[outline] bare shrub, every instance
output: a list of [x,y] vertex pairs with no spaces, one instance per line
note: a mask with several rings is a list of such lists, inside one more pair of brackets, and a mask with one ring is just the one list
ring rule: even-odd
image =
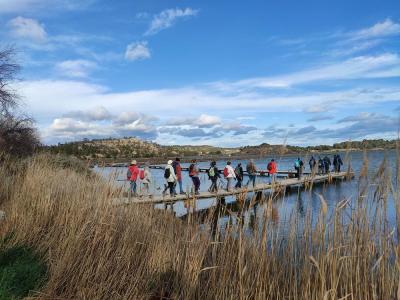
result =
[[15,49],[10,47],[0,50],[0,152],[18,156],[24,156],[32,154],[39,144],[39,139],[33,125],[33,120],[28,117],[20,116],[17,111],[19,101],[19,97],[16,91],[11,86],[15,79],[20,67],[14,60],[15,54]]

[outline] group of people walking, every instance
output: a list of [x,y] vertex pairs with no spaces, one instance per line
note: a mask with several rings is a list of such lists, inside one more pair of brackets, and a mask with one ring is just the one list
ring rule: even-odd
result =
[[333,172],[339,172],[341,171],[341,167],[343,164],[343,162],[339,154],[335,154],[332,161],[331,160],[327,155],[322,158],[318,156],[318,160],[317,160],[312,156],[309,161],[310,171],[315,173],[322,174],[326,174],[330,173],[330,169],[333,164]]
[[[208,190],[210,192],[217,192],[219,187],[218,183],[222,183],[227,191],[232,191],[233,188],[242,188],[244,177],[244,170],[241,162],[234,168],[229,160],[222,171],[222,173],[218,168],[216,162],[212,161],[208,170],[207,171],[208,179],[212,182]],[[170,160],[168,161],[164,171],[164,177],[167,183],[163,192],[164,196],[169,189],[169,193],[172,197],[177,195],[176,187],[179,185],[179,190],[180,194],[185,194],[182,187],[182,169],[179,158],[176,158],[175,161]],[[196,160],[193,159],[189,167],[189,177],[191,178],[193,186],[193,192],[196,196],[199,194],[201,182],[199,176],[200,171]],[[257,173],[258,172],[253,160],[250,160],[247,165],[246,169],[249,179],[246,185],[252,183],[253,187],[255,186]],[[267,165],[268,173],[274,181],[277,171],[277,164],[273,158]],[[222,182],[222,176],[226,182]],[[233,186],[234,180],[237,183]]]
[[[212,161],[207,171],[208,179],[212,182],[208,191],[214,193],[218,192],[219,186],[223,186],[228,191],[232,191],[233,188],[239,189],[243,187],[244,173],[244,169],[241,162],[234,168],[229,160],[223,170],[219,170],[215,161]],[[166,184],[162,194],[164,195],[169,191],[170,196],[176,196],[178,192],[181,194],[186,194],[183,189],[182,174],[182,169],[179,157],[174,160],[169,160],[164,170],[164,177]],[[137,195],[137,183],[139,179],[144,191],[149,195],[149,185],[152,180],[148,164],[143,169],[139,169],[134,159],[128,169],[127,178],[130,183],[130,189],[133,195]],[[310,171],[320,174],[326,174],[330,172],[330,168],[333,163],[333,172],[340,172],[343,162],[339,154],[335,154],[332,163],[330,158],[326,156],[317,160],[312,155],[309,161]],[[192,160],[189,169],[189,176],[192,182],[193,190],[193,194],[198,195],[200,190],[201,182],[199,176],[200,171],[196,160]],[[255,188],[256,182],[256,178],[259,173],[253,159],[250,159],[246,166],[246,170],[248,178],[246,186],[250,184]],[[272,158],[267,165],[267,170],[260,172],[271,177],[271,182],[275,181],[278,170],[277,163]],[[296,177],[300,179],[304,169],[304,164],[300,157],[295,160],[294,165],[296,172]],[[222,176],[225,180],[225,182],[222,181]],[[233,186],[235,180],[236,184]]]
[[[319,157],[318,156],[318,160],[313,157],[315,156],[311,156],[309,163],[310,172],[314,174],[329,174],[331,166],[333,165],[333,172],[339,172],[341,171],[341,167],[343,164],[343,162],[339,154],[335,154],[333,158],[333,162],[326,154],[323,158]],[[294,164],[294,167],[296,171],[296,176],[299,180],[301,178],[304,168],[304,164],[301,158],[297,158],[297,159]]]
[[149,194],[150,190],[149,186],[152,181],[152,178],[150,170],[148,165],[146,165],[143,169],[139,169],[137,165],[137,161],[133,159],[127,171],[127,180],[129,181],[130,185],[130,191],[135,197],[137,194],[137,186],[139,181],[143,186],[143,189],[146,194]]

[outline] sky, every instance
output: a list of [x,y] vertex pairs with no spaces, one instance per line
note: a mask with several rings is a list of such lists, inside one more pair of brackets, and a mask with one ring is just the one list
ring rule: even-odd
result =
[[0,0],[0,47],[12,45],[17,49],[17,60],[23,68],[14,87],[22,95],[22,109],[35,119],[42,141],[48,145],[76,140],[133,136],[163,144],[206,144],[225,147],[251,145],[263,143],[301,145],[331,144],[346,140],[361,140],[367,138],[397,139],[400,121],[400,0],[276,1],[205,1],[53,0]]

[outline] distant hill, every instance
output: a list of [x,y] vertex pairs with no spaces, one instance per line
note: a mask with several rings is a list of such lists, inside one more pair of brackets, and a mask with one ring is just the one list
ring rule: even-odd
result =
[[60,144],[52,146],[43,146],[42,150],[50,152],[54,154],[63,154],[72,155],[84,159],[101,159],[105,158],[110,159],[116,159],[138,157],[144,158],[159,157],[168,157],[179,156],[183,157],[192,156],[229,155],[237,153],[241,150],[237,148],[223,148],[204,145],[199,146],[181,145],[177,145],[165,146],[131,137],[132,138],[111,139],[113,138],[105,139],[87,140]]
[[374,140],[352,141],[337,143],[333,145],[324,145],[304,147],[285,145],[272,145],[265,143],[255,146],[248,146],[236,148],[226,148],[203,145],[199,146],[183,145],[179,145],[165,146],[131,137],[132,138],[87,140],[76,142],[65,143],[52,146],[43,146],[41,150],[57,154],[65,154],[74,156],[83,159],[129,159],[133,157],[141,158],[166,157],[173,157],[178,156],[182,157],[221,156],[253,156],[277,154],[282,155],[309,152],[331,151],[349,149],[347,150],[396,149],[396,140],[388,140],[378,139]]

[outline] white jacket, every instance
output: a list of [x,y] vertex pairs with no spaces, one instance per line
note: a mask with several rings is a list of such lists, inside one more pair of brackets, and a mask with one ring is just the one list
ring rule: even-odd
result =
[[169,178],[166,179],[167,182],[174,182],[178,179],[177,178],[175,174],[174,169],[172,165],[167,165],[165,169],[169,168],[170,170],[170,174]]
[[152,181],[152,177],[150,171],[147,169],[145,169],[144,172],[144,180],[143,178],[142,183],[144,183],[148,184]]
[[228,176],[225,178],[236,178],[235,172],[233,167],[230,165],[226,165],[225,169],[226,167],[228,171]]

